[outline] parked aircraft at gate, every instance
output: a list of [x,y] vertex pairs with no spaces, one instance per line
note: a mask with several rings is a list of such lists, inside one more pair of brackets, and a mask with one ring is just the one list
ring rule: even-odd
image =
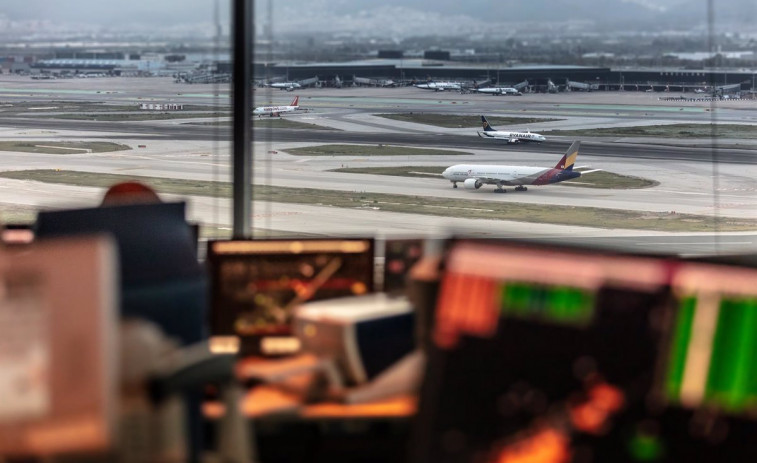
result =
[[546,137],[542,135],[528,131],[526,132],[514,132],[497,130],[490,126],[486,118],[482,114],[481,119],[483,131],[477,131],[480,138],[489,138],[506,140],[508,144],[513,144],[525,142],[535,142],[540,143],[546,141]]
[[459,91],[462,89],[462,85],[457,82],[430,82],[422,84],[416,84],[415,87],[417,88],[436,91],[455,90]]
[[516,95],[518,96],[523,94],[519,90],[513,87],[485,87],[476,89],[477,92],[495,95]]
[[554,168],[533,167],[527,166],[486,165],[461,164],[449,167],[442,173],[443,177],[451,181],[454,188],[457,188],[457,182],[462,182],[465,189],[478,189],[485,184],[493,184],[497,187],[494,191],[498,193],[505,193],[504,185],[515,186],[515,191],[527,191],[526,185],[544,185],[556,183],[580,177],[582,173],[573,170],[574,165],[579,151],[580,141],[575,141]]

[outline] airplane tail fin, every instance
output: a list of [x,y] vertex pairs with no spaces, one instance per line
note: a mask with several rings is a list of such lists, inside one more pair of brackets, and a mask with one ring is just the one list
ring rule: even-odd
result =
[[295,96],[293,100],[290,104],[290,106],[298,106],[298,104],[299,96]]
[[578,154],[580,145],[580,141],[574,141],[570,147],[567,152],[558,163],[554,168],[567,171],[572,171]]
[[482,115],[481,117],[482,127],[483,125],[483,130],[488,132],[489,131],[494,131],[496,130],[492,128],[485,117],[485,116]]

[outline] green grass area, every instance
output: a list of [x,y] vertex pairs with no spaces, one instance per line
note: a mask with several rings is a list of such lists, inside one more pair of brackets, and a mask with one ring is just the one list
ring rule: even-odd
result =
[[[622,175],[604,171],[596,171],[569,182],[563,182],[562,185],[580,187],[606,189],[634,189],[651,187],[660,184],[653,180],[638,177]],[[332,171],[338,172],[411,177],[420,177],[424,178],[435,177],[439,177],[446,167],[440,166],[396,166],[394,167],[378,167],[344,168],[333,169]]]
[[289,149],[286,152],[293,155],[312,156],[402,156],[459,155],[470,155],[473,153],[449,150],[413,148],[387,145],[347,145],[335,144],[333,145],[320,145]]
[[[13,102],[0,102],[0,114],[7,116],[32,117],[37,117],[46,113],[80,113],[103,112],[127,112],[140,111],[139,105],[143,102],[136,102],[132,104],[112,104],[92,102],[85,102],[52,100],[48,102],[31,101]],[[229,111],[228,107],[208,105],[183,105],[183,111],[198,111],[211,113]]]
[[644,137],[677,138],[722,138],[757,139],[757,126],[751,125],[725,124],[672,124],[668,125],[658,125],[625,127],[572,130],[562,130],[544,131],[550,135],[567,136],[589,136]]
[[38,208],[33,206],[24,206],[12,205],[0,203],[0,224],[33,224],[36,218],[36,215]]
[[[37,116],[52,119],[79,120],[100,121],[141,121],[164,120],[180,119],[201,118],[207,118],[230,117],[231,113],[219,113],[209,112],[205,113],[197,112],[186,112],[182,111],[168,112],[146,111],[142,112],[130,112],[116,113],[112,112],[92,113],[71,113],[44,115]],[[134,111],[133,107],[130,111]]]
[[57,154],[81,154],[89,150],[93,153],[111,152],[116,151],[130,150],[132,148],[127,145],[108,142],[85,142],[51,141],[0,141],[0,151],[27,152],[34,153]]
[[576,187],[594,188],[603,189],[636,189],[647,188],[659,185],[658,181],[653,180],[640,177],[618,174],[606,171],[595,171],[587,174],[573,180],[561,183],[561,185]]
[[[256,185],[254,189],[254,200],[383,211],[476,219],[484,219],[610,228],[697,232],[730,231],[757,231],[757,220],[736,218],[703,216],[699,215],[568,206],[530,204],[507,201],[495,201],[442,198],[402,195],[267,186]],[[84,186],[105,187],[126,180],[137,180],[149,185],[161,193],[231,197],[231,184],[227,182],[217,182],[130,176],[124,175],[47,170],[30,170],[26,171],[11,171],[0,173],[0,177]],[[517,198],[518,193],[508,193],[509,197]]]
[[[425,113],[403,113],[375,114],[378,116],[394,120],[424,124],[447,128],[454,128],[481,127],[481,120],[479,115],[457,115]],[[545,118],[536,118],[487,116],[487,121],[493,126],[500,126],[528,124],[559,121],[563,119]]]

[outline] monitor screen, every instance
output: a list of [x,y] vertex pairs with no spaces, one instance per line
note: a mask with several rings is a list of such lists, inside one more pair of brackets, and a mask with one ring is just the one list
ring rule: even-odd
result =
[[[630,416],[642,407],[655,382],[656,364],[663,334],[660,323],[669,309],[668,283],[669,265],[662,261],[585,251],[490,242],[456,241],[445,259],[426,374],[421,392],[419,414],[415,429],[413,461],[440,462],[535,461],[580,461],[589,452],[593,461],[627,461],[626,445],[595,446],[596,439],[624,436],[633,422]],[[539,454],[550,458],[536,459]]]
[[293,310],[300,304],[309,301],[370,293],[374,288],[374,243],[372,239],[308,239],[304,240],[251,240],[213,241],[208,244],[207,263],[211,280],[211,334],[218,339],[232,337],[242,340],[242,350],[260,353],[262,343],[266,338],[290,335]]
[[427,370],[420,399],[420,410],[415,429],[412,461],[441,462],[578,461],[738,461],[757,451],[757,366],[757,269],[607,254],[588,250],[536,247],[497,242],[456,241],[445,259]]
[[163,281],[175,278],[197,277],[201,270],[197,261],[196,238],[191,226],[186,223],[185,216],[186,203],[181,202],[168,203],[137,204],[55,211],[43,211],[39,213],[35,227],[36,237],[42,238],[99,233],[108,233],[115,237],[119,252],[122,281],[124,285]]
[[727,414],[741,416],[754,416],[757,411],[757,270],[704,264],[684,264],[677,270],[672,283],[677,302],[675,314],[671,318],[663,372],[664,394],[669,403],[689,408],[706,407]]

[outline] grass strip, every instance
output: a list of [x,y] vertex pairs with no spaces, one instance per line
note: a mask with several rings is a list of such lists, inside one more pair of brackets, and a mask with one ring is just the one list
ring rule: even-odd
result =
[[0,151],[25,152],[34,153],[57,154],[82,154],[89,150],[93,153],[111,152],[116,151],[130,150],[132,148],[127,145],[108,142],[41,141],[0,141]]
[[757,126],[751,125],[727,124],[671,124],[667,125],[659,125],[624,127],[601,128],[573,130],[560,130],[544,131],[550,135],[565,136],[589,136],[644,137],[675,138],[725,138],[748,139],[757,139]]
[[[600,208],[519,203],[515,202],[441,198],[418,196],[256,185],[254,200],[371,210],[473,219],[505,220],[522,222],[610,228],[649,230],[676,232],[752,231],[757,229],[757,220],[751,219],[706,216],[668,212],[655,212]],[[149,185],[160,193],[169,194],[230,197],[232,185],[227,182],[217,182],[67,171],[44,170],[2,171],[0,177],[54,183],[105,188],[115,183],[127,180],[137,180]]]
[[[401,113],[375,114],[377,116],[399,121],[416,123],[436,126],[446,128],[464,128],[481,127],[481,122],[480,115],[457,115],[425,113],[412,112],[410,113]],[[545,118],[531,118],[517,117],[487,116],[487,120],[492,126],[503,125],[517,125],[559,121],[563,119]]]
[[36,116],[40,118],[71,120],[104,121],[141,121],[164,120],[199,118],[207,118],[230,117],[232,113],[227,113],[209,112],[205,113],[199,112],[184,112],[180,111],[174,112],[166,112],[146,111],[142,112],[114,113],[115,112],[90,113],[80,113],[82,114],[71,113],[44,115]]

